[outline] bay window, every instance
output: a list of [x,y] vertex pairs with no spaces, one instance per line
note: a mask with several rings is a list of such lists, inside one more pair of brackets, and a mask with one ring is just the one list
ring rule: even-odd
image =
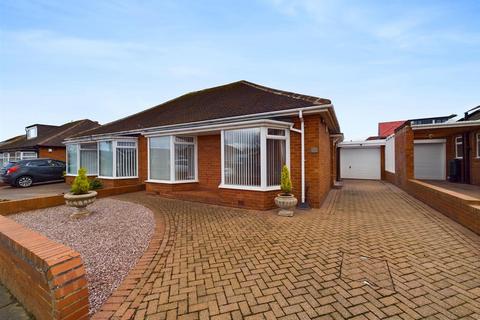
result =
[[136,141],[116,141],[116,177],[130,177],[137,176],[137,166],[136,145]]
[[280,184],[282,167],[285,165],[289,166],[289,131],[285,129],[269,128],[261,127],[259,128],[252,128],[229,130],[222,131],[222,180],[221,187],[229,188],[259,190],[273,190],[278,189]]
[[97,143],[87,143],[83,144],[80,144],[80,167],[84,168],[87,170],[87,174],[97,174]]
[[111,141],[103,141],[99,142],[99,157],[98,155],[99,163],[99,176],[104,177],[113,177],[113,142]]
[[153,181],[169,183],[192,182],[197,180],[197,164],[196,137],[184,136],[162,136],[158,137],[149,137],[149,180]]
[[78,171],[78,156],[77,158],[78,152],[78,145],[76,144],[70,144],[66,146],[67,152],[66,154],[67,158],[67,174],[69,174],[76,175]]
[[136,140],[130,139],[124,139],[120,140],[113,140],[73,144],[66,145],[67,151],[67,174],[72,175],[77,175],[78,169],[82,167],[87,170],[87,175],[97,175],[101,178],[136,178],[138,169],[137,152],[137,144]]
[[224,132],[224,168],[223,172],[224,176],[224,184],[228,185],[247,186],[261,186],[261,163],[260,158],[261,152],[260,139],[261,135],[260,128],[248,128],[250,129],[229,130]]
[[169,136],[165,136],[163,137],[154,137],[149,139],[149,162],[150,174],[149,179],[156,180],[170,180],[170,140],[171,140]]

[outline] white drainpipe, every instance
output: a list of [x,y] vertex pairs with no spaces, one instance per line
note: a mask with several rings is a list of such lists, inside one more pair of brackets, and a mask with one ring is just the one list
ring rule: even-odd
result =
[[304,130],[304,120],[302,112],[302,110],[299,110],[299,116],[301,123],[301,175],[301,203],[304,204],[305,202],[305,151]]

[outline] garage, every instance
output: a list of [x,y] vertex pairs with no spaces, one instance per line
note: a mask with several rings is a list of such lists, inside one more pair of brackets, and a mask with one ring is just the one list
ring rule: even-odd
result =
[[440,139],[436,140],[414,140],[414,175],[416,179],[435,180],[446,180],[446,158],[445,141]]
[[381,180],[381,145],[385,144],[384,140],[379,141],[373,140],[375,141],[349,142],[344,142],[340,144],[340,177],[343,179],[362,179]]

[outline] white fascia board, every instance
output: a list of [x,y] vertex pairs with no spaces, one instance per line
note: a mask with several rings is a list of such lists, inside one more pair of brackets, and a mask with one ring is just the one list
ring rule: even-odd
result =
[[[214,124],[229,122],[236,120],[247,120],[264,119],[265,117],[288,116],[297,116],[299,111],[303,111],[306,114],[311,114],[327,112],[330,110],[334,111],[332,104],[324,104],[322,105],[314,105],[306,107],[267,112],[252,114],[237,116],[214,119],[198,121],[193,122],[170,125],[139,129],[130,130],[114,132],[106,134],[100,134],[81,137],[77,139],[85,138],[101,137],[116,134],[114,135],[133,134],[139,134],[143,132],[154,130],[163,130],[177,128],[187,128],[201,125]],[[74,138],[67,138],[65,141],[78,140]]]
[[142,135],[149,137],[167,135],[179,135],[192,134],[215,131],[237,129],[249,128],[256,127],[267,127],[272,128],[287,129],[291,128],[292,124],[293,123],[274,120],[263,119],[265,120],[257,120],[234,122],[222,124],[202,126],[186,128],[159,130],[143,131]]
[[414,139],[414,144],[431,144],[442,143],[446,143],[446,139],[416,139],[415,141]]
[[64,145],[82,143],[91,142],[110,141],[114,140],[125,141],[137,141],[138,139],[137,137],[133,137],[116,135],[110,135],[108,136],[97,136],[99,137],[92,136],[88,136],[70,139],[62,142]]
[[411,125],[412,130],[437,129],[446,128],[455,128],[459,127],[459,128],[463,127],[478,126],[480,127],[480,120],[472,120],[470,121],[463,121],[452,123],[448,123],[431,124],[427,124]]
[[386,144],[385,139],[380,139],[378,140],[355,141],[345,141],[338,144],[338,147],[343,148],[365,147],[378,147],[383,146]]

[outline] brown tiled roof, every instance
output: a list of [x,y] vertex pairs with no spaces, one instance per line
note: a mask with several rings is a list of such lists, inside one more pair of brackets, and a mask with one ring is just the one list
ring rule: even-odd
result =
[[78,137],[86,135],[105,134],[167,125],[171,125],[230,117],[285,110],[317,105],[331,104],[331,100],[273,89],[242,80],[228,84],[186,94],[151,108],[116,121],[109,123],[75,136]]
[[62,142],[63,140],[81,132],[101,126],[96,122],[86,119],[67,123],[60,126],[55,126],[39,124],[28,126],[30,127],[37,126],[37,137],[32,139],[27,140],[25,134],[0,142],[0,151],[30,149],[40,146],[49,147],[59,147],[64,146]]

